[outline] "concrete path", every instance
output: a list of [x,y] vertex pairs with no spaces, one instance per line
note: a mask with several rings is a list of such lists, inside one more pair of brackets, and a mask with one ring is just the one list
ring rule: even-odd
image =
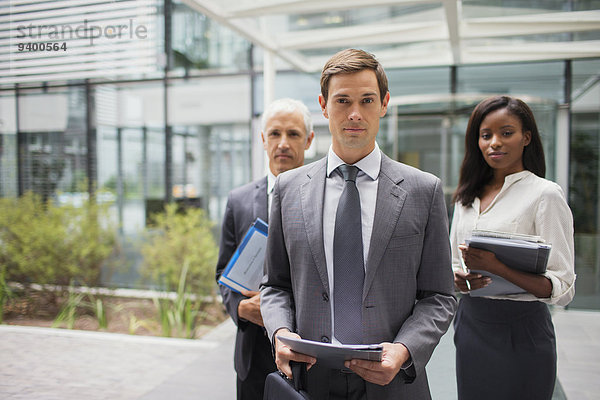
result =
[[232,323],[228,322],[218,327],[201,340],[172,339],[44,328],[20,327],[0,325],[0,399],[70,400],[119,399],[170,399],[174,400],[209,399],[222,400],[235,398],[235,374],[233,368],[233,345],[235,330]]
[[[200,340],[171,339],[56,329],[0,325],[0,399],[71,400],[80,399],[203,400],[235,400],[235,374],[233,368],[233,346],[236,328],[229,319]],[[585,400],[600,399],[600,313],[594,312],[554,310],[553,314],[557,335],[559,364],[558,369],[560,384],[555,399]],[[427,367],[433,399],[456,400],[454,349],[451,330],[442,339]]]
[[557,310],[552,313],[557,339],[558,371],[559,379],[567,398],[571,400],[600,400],[600,312],[591,311]]

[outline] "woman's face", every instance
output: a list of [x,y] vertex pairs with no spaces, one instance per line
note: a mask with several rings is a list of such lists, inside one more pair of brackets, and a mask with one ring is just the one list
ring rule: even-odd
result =
[[522,124],[519,118],[514,115],[507,109],[503,108],[489,113],[483,120],[480,126],[478,144],[484,158],[487,163],[496,172],[501,172],[504,176],[524,170],[522,159],[524,147],[530,143],[531,135],[529,131],[523,132]]

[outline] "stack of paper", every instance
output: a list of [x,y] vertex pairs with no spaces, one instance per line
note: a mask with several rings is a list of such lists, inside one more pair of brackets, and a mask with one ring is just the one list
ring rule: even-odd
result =
[[282,336],[278,336],[278,340],[290,347],[293,351],[315,357],[318,364],[329,368],[340,369],[346,369],[343,362],[353,359],[361,359],[373,361],[381,361],[383,348],[380,344],[364,345],[355,345],[333,344]]
[[488,230],[472,230],[472,236],[497,238],[522,240],[530,242],[545,243],[545,241],[540,236],[515,233],[510,233],[498,231]]
[[[545,272],[551,248],[551,244],[547,244],[538,236],[488,231],[473,231],[472,236],[464,242],[469,246],[493,252],[500,261],[511,268],[530,273],[541,274]],[[488,296],[512,294],[525,293],[525,290],[498,276],[485,271],[475,270],[471,270],[471,272],[491,277],[492,281],[488,286],[470,292],[471,296]]]

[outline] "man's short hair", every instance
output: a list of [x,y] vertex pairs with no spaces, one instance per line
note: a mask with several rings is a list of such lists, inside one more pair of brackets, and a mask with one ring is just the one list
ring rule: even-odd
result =
[[388,91],[388,81],[382,65],[376,59],[374,55],[365,51],[356,49],[346,49],[337,53],[330,58],[324,66],[322,71],[320,83],[321,87],[321,93],[326,103],[328,96],[329,82],[332,76],[339,74],[359,72],[366,69],[370,69],[374,71],[376,75],[382,103]]
[[310,112],[304,103],[298,100],[287,98],[283,98],[274,101],[268,105],[262,115],[261,121],[262,131],[265,131],[267,122],[271,117],[280,112],[291,113],[300,112],[303,118],[306,132],[305,133],[307,138],[313,130],[313,124]]

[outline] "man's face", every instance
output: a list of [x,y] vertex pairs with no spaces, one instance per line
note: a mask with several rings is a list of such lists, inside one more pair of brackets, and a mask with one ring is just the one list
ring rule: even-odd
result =
[[389,97],[389,93],[387,93],[382,104],[375,72],[370,69],[366,69],[355,73],[338,74],[331,77],[329,83],[329,91],[327,101],[320,95],[319,100],[324,116],[329,119],[329,127],[332,137],[332,146],[335,153],[347,163],[353,163],[361,159],[373,150],[375,143],[375,139],[379,129],[379,119],[386,114]]
[[264,149],[266,150],[269,160],[269,167],[272,173],[276,176],[280,173],[303,165],[304,159],[304,151],[310,147],[314,135],[313,131],[307,134],[303,117],[300,112],[279,112],[270,117],[266,122],[265,127],[265,131],[261,133]]

